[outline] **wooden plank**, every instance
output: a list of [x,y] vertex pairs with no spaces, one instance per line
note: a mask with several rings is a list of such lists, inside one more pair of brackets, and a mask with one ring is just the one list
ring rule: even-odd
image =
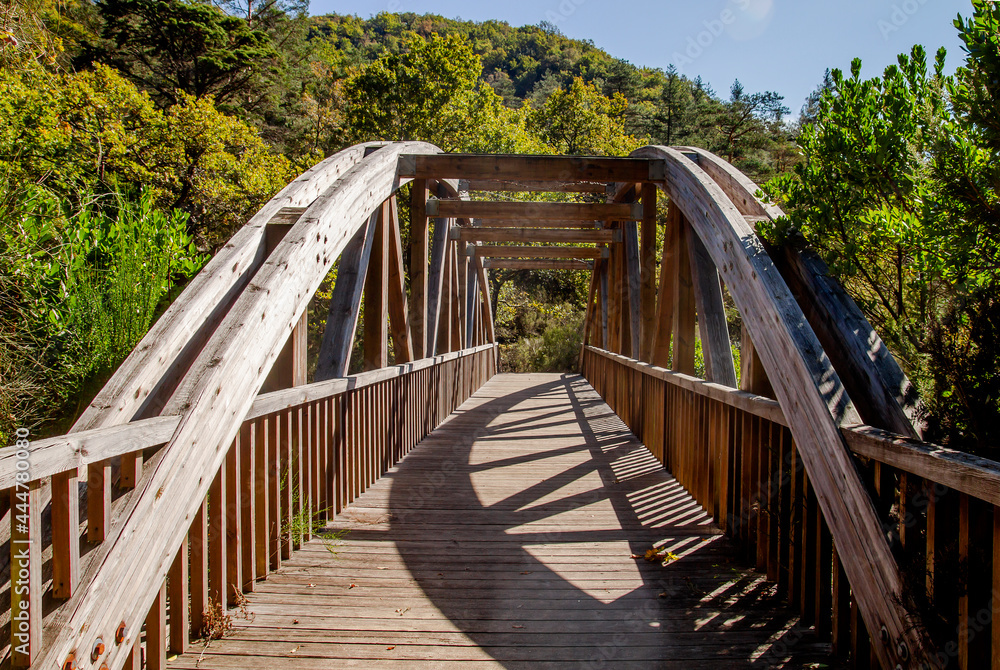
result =
[[593,269],[592,262],[561,258],[545,259],[540,258],[528,259],[519,259],[491,258],[482,261],[484,268],[488,269],[525,270],[567,270],[588,271]]
[[36,480],[13,487],[9,490],[10,526],[10,613],[11,617],[10,638],[10,659],[13,667],[30,667],[41,656],[43,640],[42,631],[43,614],[42,603],[43,590],[42,571],[41,482]]
[[641,205],[629,203],[595,203],[543,202],[433,199],[427,202],[426,212],[427,216],[473,219],[499,219],[519,221],[579,221],[638,220],[642,218],[642,210]]
[[389,285],[388,302],[390,331],[393,339],[393,350],[396,364],[414,361],[413,347],[409,324],[403,256],[396,198],[391,197],[388,206],[390,216],[389,247]]
[[259,422],[252,421],[242,424],[240,432],[240,493],[242,504],[240,508],[241,551],[240,549],[242,580],[239,585],[244,593],[252,592],[255,586],[256,546],[255,536],[256,530],[256,469]]
[[[39,479],[77,471],[90,464],[110,459],[124,454],[162,445],[167,442],[181,419],[176,416],[163,416],[139,420],[131,423],[76,432],[61,436],[32,441],[27,447],[30,457],[32,479]],[[12,488],[16,483],[17,446],[0,448],[0,490]]]
[[189,610],[188,606],[189,595],[188,541],[186,537],[172,562],[167,581],[170,609],[169,651],[173,654],[184,654],[188,648],[190,629]]
[[[52,551],[52,596],[58,599],[67,599],[72,596],[80,575],[80,537],[79,502],[78,493],[79,481],[77,475],[78,469],[53,475],[51,481],[52,500],[51,505]],[[32,467],[32,476],[37,476],[34,465],[29,456]]]
[[356,331],[362,297],[372,249],[380,216],[377,211],[354,236],[344,250],[339,262],[336,282],[332,292],[326,324],[314,378],[319,381],[346,376],[349,368],[351,351]]
[[601,348],[610,349],[609,336],[609,259],[601,259],[599,267],[600,309]]
[[482,258],[562,258],[587,260],[601,258],[602,251],[594,247],[571,246],[567,247],[545,246],[502,246],[480,245],[475,247],[476,256]]
[[111,521],[112,485],[112,468],[110,460],[92,463],[88,466],[87,489],[87,507],[88,511],[87,524],[87,540],[92,543],[102,543],[106,538]]
[[[796,252],[789,247],[783,250],[767,249],[841,377],[849,394],[856,401],[863,420],[869,424],[911,437],[920,437],[919,402],[915,390],[882,340],[844,289],[829,277],[827,269],[818,257],[808,252]],[[705,150],[692,147],[684,147],[699,157],[699,164],[730,198],[744,216],[772,221],[785,215],[778,206],[761,202],[755,195],[760,190],[752,181],[727,162]]]
[[637,226],[634,221],[625,221],[623,225],[623,244],[625,253],[628,317],[630,340],[630,350],[632,357],[637,359],[641,358],[642,344],[642,323],[643,325],[641,282],[640,252]]
[[697,234],[692,230],[687,230],[686,234],[694,294],[698,317],[698,329],[702,345],[707,380],[735,388],[737,383],[728,326],[719,275],[707,250]]
[[466,306],[465,311],[466,335],[463,344],[463,348],[471,348],[474,344],[477,313],[477,307],[479,303],[478,286],[478,276],[475,269],[472,256],[467,256],[461,260],[466,269],[467,279],[466,297],[465,302]]
[[641,255],[640,266],[642,286],[642,343],[641,352],[636,359],[651,362],[656,320],[656,266],[656,209],[657,187],[651,183],[643,183],[641,191],[642,213],[641,236]]
[[675,294],[673,304],[673,357],[671,368],[684,374],[695,375],[695,356],[696,310],[687,238],[692,231],[686,218],[681,216],[677,232],[675,257],[675,279],[673,283]]
[[166,585],[162,584],[154,599],[146,619],[146,670],[166,670],[167,666],[166,660],[168,643],[166,625],[167,627],[167,604]]
[[428,229],[426,213],[427,191],[427,182],[422,179],[415,179],[411,185],[411,197],[409,277],[410,278],[409,321],[414,349],[414,358],[421,359],[430,352],[427,337],[429,332],[428,323],[428,277],[427,273]]
[[458,243],[452,246],[450,254],[451,269],[448,283],[450,290],[448,298],[450,302],[450,332],[451,336],[448,351],[458,351],[462,349],[462,329],[463,325],[461,293],[462,289],[462,283],[461,268],[465,265],[459,261]]
[[388,207],[384,203],[376,215],[376,222],[373,245],[364,287],[364,366],[366,370],[380,369],[388,365],[388,296],[389,274],[389,241],[388,236],[390,227]]
[[457,279],[457,293],[458,345],[453,349],[460,350],[467,347],[468,306],[469,272],[468,274],[469,260],[467,250],[468,244],[457,244],[455,250],[457,269],[456,275]]
[[227,536],[226,543],[227,605],[234,606],[239,602],[243,584],[243,562],[242,558],[243,542],[243,506],[245,499],[243,480],[243,465],[244,451],[243,444],[251,439],[251,423],[246,422],[242,425],[236,440],[228,453],[225,468],[228,485],[226,489],[226,526]]
[[658,181],[663,179],[662,163],[658,161],[626,158],[555,156],[439,154],[435,155],[402,155],[399,161],[399,175],[403,177],[438,179],[555,181],[568,182],[625,182]]
[[[901,574],[838,428],[841,423],[855,423],[860,418],[811,329],[800,328],[805,318],[742,215],[706,173],[676,150],[655,147],[638,150],[637,156],[666,159],[666,191],[675,198],[706,245],[740,312],[752,315],[748,325],[790,427],[841,556],[865,620],[877,629],[884,624],[891,638],[906,646],[911,658],[930,659],[935,655],[926,632],[905,609]],[[899,661],[894,649],[876,645],[881,664],[892,667]]]
[[227,528],[228,515],[227,508],[229,483],[226,478],[226,469],[222,468],[215,476],[209,492],[208,507],[209,587],[209,602],[225,605],[228,601],[227,558],[226,554],[228,533]]
[[575,183],[558,181],[535,181],[484,179],[462,181],[466,186],[468,191],[475,192],[494,192],[498,191],[513,192],[557,192],[590,193],[605,194],[608,185],[603,182],[579,182]]
[[189,582],[190,604],[190,619],[191,633],[193,637],[200,637],[206,625],[206,613],[210,605],[209,595],[208,544],[208,524],[207,503],[203,500],[198,508],[189,531],[188,539],[190,550]]
[[671,337],[673,329],[674,309],[676,294],[676,271],[679,229],[681,224],[681,212],[672,200],[668,208],[665,237],[662,254],[655,320],[655,332],[650,362],[662,368],[669,368],[671,361]]
[[748,328],[744,322],[741,332],[741,364],[740,389],[757,395],[773,398],[775,394],[753,342]]
[[551,242],[572,244],[605,243],[620,241],[620,233],[612,230],[561,230],[518,228],[501,229],[466,227],[454,227],[452,235],[459,240],[469,242],[510,242],[514,243],[539,242]]
[[437,352],[438,333],[441,326],[442,300],[445,272],[445,259],[451,244],[449,236],[453,221],[445,218],[435,218],[434,232],[428,280],[427,317],[426,345],[425,352],[426,356],[434,356]]
[[475,265],[483,298],[484,310],[483,316],[486,333],[486,342],[491,343],[495,342],[495,335],[490,290],[490,286],[481,260],[478,256],[473,259]]
[[591,230],[599,230],[607,227],[600,221],[551,220],[533,219],[494,219],[485,218],[481,219],[474,219],[466,224],[464,219],[458,219],[462,224],[475,228],[497,229],[518,228],[533,230],[556,229]]

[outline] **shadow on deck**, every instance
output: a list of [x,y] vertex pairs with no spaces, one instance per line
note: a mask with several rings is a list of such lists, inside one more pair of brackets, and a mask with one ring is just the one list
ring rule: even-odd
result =
[[[307,544],[248,597],[253,622],[238,621],[233,635],[171,661],[174,668],[284,668],[288,670],[349,667],[668,668],[810,667],[813,662],[830,663],[826,649],[778,600],[771,584],[737,564],[734,550],[704,512],[637,440],[581,376],[497,375],[329,526],[328,531],[350,531],[341,539],[317,539]],[[634,557],[654,547],[673,555],[666,565]]]

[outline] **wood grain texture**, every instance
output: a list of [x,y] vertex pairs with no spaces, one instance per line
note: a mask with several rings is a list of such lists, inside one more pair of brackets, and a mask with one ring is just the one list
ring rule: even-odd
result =
[[706,371],[707,380],[735,388],[737,384],[735,369],[721,285],[718,272],[706,248],[697,234],[692,229],[687,236],[688,249],[695,301],[697,306],[699,335],[701,339]]
[[599,249],[592,247],[572,246],[568,247],[548,246],[519,246],[515,245],[509,246],[481,245],[475,247],[475,254],[481,258],[562,258],[585,259],[595,259],[600,257],[601,253]]
[[[417,151],[434,151],[433,147],[415,142],[387,146],[370,154],[312,202],[292,230],[256,274],[251,290],[240,295],[177,390],[184,401],[172,409],[184,415],[174,436],[139,488],[119,533],[94,551],[96,570],[81,578],[81,588],[62,610],[52,644],[48,646],[41,662],[54,666],[83,643],[80,630],[98,631],[110,636],[123,618],[130,628],[140,625],[160,586],[197,506],[207,493],[211,473],[217,472],[267,373],[325,275],[356,230],[399,185],[396,169],[399,154],[406,148],[420,147]],[[109,667],[116,670],[124,666],[126,653],[116,649],[109,654]],[[161,532],[154,534],[139,532],[152,518],[158,521]],[[122,565],[136,566],[130,574],[117,568]]]
[[482,228],[461,226],[453,229],[453,236],[462,241],[483,242],[507,242],[518,243],[541,242],[554,242],[574,244],[597,243],[606,243],[620,240],[620,232],[610,230],[569,230],[518,228]]
[[[830,277],[827,269],[820,259],[808,251],[799,252],[790,248],[779,250],[768,248],[768,252],[795,296],[842,379],[866,423],[912,437],[920,437],[922,427],[917,417],[920,410],[916,391],[885,344],[843,287]],[[703,149],[683,146],[684,151],[697,156],[698,164],[720,187],[748,220],[774,220],[785,215],[776,205],[763,202],[756,196],[760,188],[725,160]]]
[[[571,668],[590,667],[725,669],[758,667],[756,660],[788,655],[793,664],[824,659],[811,633],[786,650],[800,632],[789,632],[795,619],[765,596],[761,578],[736,565],[729,544],[671,476],[656,461],[579,376],[555,375],[498,375],[327,527],[348,532],[341,541],[311,541],[249,598],[254,622],[239,622],[233,634],[202,651],[198,648],[170,662],[171,668],[512,667]],[[631,557],[657,545],[680,558],[666,566]]]
[[905,644],[909,651],[908,659],[898,658],[896,646],[874,645],[881,662],[888,666],[916,667],[919,662],[934,662],[931,643],[922,627],[916,624],[904,604],[902,579],[865,488],[858,477],[838,425],[860,419],[837,374],[794,299],[747,221],[712,178],[678,151],[663,147],[647,147],[634,153],[643,157],[666,159],[665,187],[706,245],[747,324],[791,428],[801,456],[855,592],[865,621],[876,631],[885,624],[892,640]]
[[593,262],[589,261],[560,258],[546,259],[542,258],[524,259],[489,258],[481,261],[486,269],[531,270],[593,270]]
[[454,154],[435,155],[405,155],[401,157],[399,174],[403,177],[436,179],[495,180],[514,180],[576,182],[618,182],[657,181],[662,179],[662,161],[621,158],[561,156],[487,155]]
[[642,213],[641,205],[626,203],[573,203],[506,201],[473,201],[435,199],[428,201],[426,211],[428,216],[436,216],[473,219],[498,219],[522,221],[574,221],[635,220],[641,219]]

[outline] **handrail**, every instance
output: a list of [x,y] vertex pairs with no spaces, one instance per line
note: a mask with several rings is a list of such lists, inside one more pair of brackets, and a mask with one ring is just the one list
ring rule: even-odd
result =
[[[992,504],[1000,505],[1000,462],[908,437],[863,424],[841,426],[841,431],[852,453],[938,483]],[[588,345],[586,350],[645,374],[717,401],[785,427],[788,423],[779,403],[775,400],[718,384],[656,366]]]
[[[27,460],[30,464],[28,482],[37,481],[63,472],[127,454],[161,446],[169,440],[180,421],[180,415],[153,417],[119,425],[114,425],[33,441],[26,447],[0,447],[0,491],[16,486],[17,462]],[[248,421],[273,413],[320,400],[332,398],[351,390],[359,390],[377,383],[436,366],[444,362],[475,355],[497,346],[491,343],[417,361],[258,395],[244,421]]]

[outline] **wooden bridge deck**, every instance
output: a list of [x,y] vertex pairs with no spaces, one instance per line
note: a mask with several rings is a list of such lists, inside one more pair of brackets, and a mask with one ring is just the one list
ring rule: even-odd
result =
[[[734,562],[733,549],[693,500],[641,445],[583,378],[574,375],[498,375],[330,525],[328,531],[350,531],[341,539],[315,539],[302,548],[248,598],[252,621],[237,620],[232,635],[170,661],[173,668],[264,668],[301,669],[371,667],[685,668],[800,667],[811,661],[830,662],[809,632],[796,629],[797,618],[779,604],[769,585]],[[656,545],[679,557],[665,566],[631,557]]]

